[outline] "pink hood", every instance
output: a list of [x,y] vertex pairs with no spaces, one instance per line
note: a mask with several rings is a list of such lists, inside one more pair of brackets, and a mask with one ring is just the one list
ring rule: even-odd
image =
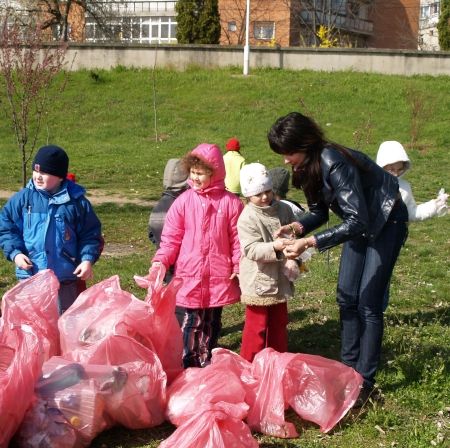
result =
[[[202,143],[195,148],[190,154],[196,156],[212,167],[214,171],[212,176],[210,185],[205,189],[200,191],[201,192],[207,193],[214,190],[225,190],[225,166],[222,153],[218,146],[214,144]],[[192,181],[189,179],[188,183],[191,188],[193,187]]]
[[224,182],[225,170],[222,153],[216,145],[201,144],[191,152],[213,167],[214,171],[209,186],[203,190],[188,189],[175,200],[167,213],[161,238],[160,246],[153,260],[161,262],[167,267],[175,264],[175,276],[183,280],[183,284],[177,294],[177,305],[189,308],[203,308],[223,306],[239,301],[240,291],[237,278],[230,280],[231,273],[239,273],[240,247],[237,231],[237,221],[243,208],[242,202],[236,195],[226,191]]

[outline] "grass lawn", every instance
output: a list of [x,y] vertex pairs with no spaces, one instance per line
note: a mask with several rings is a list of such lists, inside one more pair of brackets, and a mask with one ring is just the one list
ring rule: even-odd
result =
[[[67,89],[52,102],[39,143],[53,142],[67,149],[71,159],[70,169],[88,189],[148,200],[158,199],[162,188],[162,172],[168,158],[181,156],[200,142],[215,142],[223,148],[228,137],[236,136],[241,140],[242,153],[248,162],[260,161],[270,167],[280,166],[281,158],[269,150],[266,135],[271,125],[280,115],[297,110],[313,115],[332,140],[361,150],[373,157],[382,140],[398,140],[406,145],[413,167],[407,178],[411,182],[417,203],[434,198],[440,187],[450,189],[448,171],[450,140],[450,77],[401,77],[347,72],[333,73],[302,71],[256,70],[246,78],[238,68],[207,71],[193,67],[185,72],[136,70],[120,68],[111,71],[70,73]],[[262,447],[415,447],[448,446],[450,438],[450,331],[449,327],[450,263],[449,216],[410,224],[410,233],[394,273],[391,288],[391,302],[386,314],[383,353],[377,381],[386,396],[384,405],[349,414],[329,435],[321,434],[316,426],[301,421],[288,411],[288,419],[295,422],[300,435],[299,439],[283,440],[256,435]],[[339,360],[339,326],[335,290],[340,251],[338,247],[311,259],[309,273],[296,283],[296,296],[289,304],[289,348],[291,352],[313,353]],[[142,298],[145,292],[134,285],[133,275],[147,272],[153,251],[147,237],[147,222],[150,208],[132,204],[121,205],[111,202],[94,207],[102,221],[106,244],[117,249],[101,258],[95,268],[95,282],[118,273],[123,288]],[[175,429],[167,424],[157,428],[135,431],[116,427],[99,435],[92,443],[92,447],[155,447]],[[0,124],[0,190],[20,189],[20,159],[6,118]],[[243,321],[243,306],[237,305],[225,309],[220,345],[239,351]],[[0,294],[14,285],[13,264],[0,259]],[[300,192],[291,191],[289,196],[303,202]]]

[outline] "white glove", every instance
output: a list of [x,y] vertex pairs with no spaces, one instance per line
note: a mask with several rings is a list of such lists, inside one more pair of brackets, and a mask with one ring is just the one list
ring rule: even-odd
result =
[[436,213],[438,216],[442,216],[446,215],[448,211],[448,207],[447,202],[449,196],[442,187],[438,193],[436,200],[435,198],[436,209]]
[[283,270],[283,274],[287,277],[289,281],[293,282],[298,278],[300,274],[300,270],[298,265],[296,261],[292,259],[287,259],[284,261]]

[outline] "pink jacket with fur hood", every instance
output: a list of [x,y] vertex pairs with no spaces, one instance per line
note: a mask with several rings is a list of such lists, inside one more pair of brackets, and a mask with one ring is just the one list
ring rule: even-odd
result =
[[[177,295],[177,305],[189,308],[204,308],[221,306],[237,302],[241,296],[237,278],[229,281],[230,274],[239,272],[240,247],[237,231],[237,220],[243,208],[241,200],[235,195],[226,191],[224,182],[225,170],[222,154],[218,146],[204,143],[195,148],[192,153],[214,168],[210,185],[204,190],[188,189],[177,198],[168,211],[161,238],[161,244],[152,261],[162,262],[166,267],[175,264],[175,276],[183,279],[183,284]],[[192,183],[190,179],[189,183],[192,188]]]

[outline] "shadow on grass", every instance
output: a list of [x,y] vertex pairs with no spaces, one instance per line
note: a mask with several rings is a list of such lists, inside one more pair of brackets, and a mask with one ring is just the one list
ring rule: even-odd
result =
[[[430,336],[425,327],[434,325],[444,327],[450,325],[450,307],[443,307],[430,311],[418,311],[414,313],[389,315],[386,320],[389,326],[397,327],[400,333],[404,324],[409,331],[415,330],[415,337],[408,338],[408,334],[400,340],[394,337],[384,341],[382,358],[380,368],[398,373],[396,379],[383,387],[386,392],[392,392],[401,387],[406,387],[424,380],[426,376],[433,375],[433,370],[438,377],[442,375],[447,378],[450,374],[450,348],[445,341],[440,339],[440,334],[436,331]],[[389,364],[388,359],[392,360]],[[420,343],[416,344],[418,339]]]
[[386,320],[395,322],[393,324],[405,323],[411,327],[417,327],[422,325],[437,324],[444,326],[450,326],[450,306],[443,306],[445,307],[440,307],[433,310],[425,311],[419,310],[413,313],[397,313],[395,312],[389,313],[389,308],[386,316]]
[[289,330],[288,336],[289,340],[289,352],[296,353],[301,353],[318,355],[332,359],[339,359],[340,353],[340,331],[338,321],[332,319],[324,321],[314,321],[315,313],[304,310],[297,310],[289,314],[290,322],[306,321],[312,319],[311,323]]
[[113,448],[117,447],[126,448],[139,448],[145,445],[158,446],[163,440],[167,438],[175,431],[175,427],[169,423],[166,422],[154,428],[137,430],[133,430],[118,426],[103,432],[93,440],[90,446],[92,448]]

